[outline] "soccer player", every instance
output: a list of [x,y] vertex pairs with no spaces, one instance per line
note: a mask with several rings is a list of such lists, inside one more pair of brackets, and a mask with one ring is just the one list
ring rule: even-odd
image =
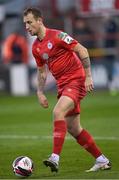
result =
[[40,105],[44,108],[48,108],[48,101],[44,93],[44,88],[46,80],[47,75],[47,71],[46,64],[50,71],[55,78],[57,83],[58,95],[58,99],[57,103],[54,108],[53,113],[53,120],[54,125],[53,134],[53,148],[51,156],[47,159],[42,162],[46,165],[50,167],[52,172],[54,171],[57,172],[59,167],[59,162],[60,156],[67,131],[71,134],[78,143],[94,157],[96,161],[93,167],[86,172],[95,171],[102,169],[110,169],[111,167],[109,160],[105,157],[99,148],[96,144],[93,138],[88,131],[83,128],[80,123],[80,103],[86,94],[86,92],[89,92],[93,90],[93,82],[91,72],[89,55],[86,48],[81,45],[81,44],[71,37],[66,33],[59,30],[46,28],[44,24],[42,15],[39,9],[30,7],[25,10],[23,16],[23,20],[25,24],[27,30],[31,36],[36,36],[36,39],[33,44],[32,48],[32,52],[37,64],[38,80],[38,84],[37,93]]

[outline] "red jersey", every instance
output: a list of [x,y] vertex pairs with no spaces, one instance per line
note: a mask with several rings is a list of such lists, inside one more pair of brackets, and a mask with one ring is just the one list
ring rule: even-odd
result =
[[[78,77],[85,76],[84,70],[80,60],[76,54],[72,49],[75,47],[78,42],[71,37],[66,33],[63,32],[59,30],[51,29],[46,29],[46,34],[43,40],[41,41],[37,38],[34,42],[32,47],[32,51],[33,55],[34,56],[38,67],[40,67],[44,65],[45,64],[47,64],[50,71],[57,81],[63,80],[64,78],[64,76],[69,78],[72,76],[70,75],[75,76],[75,74],[78,74]],[[79,73],[74,73],[77,72]]]

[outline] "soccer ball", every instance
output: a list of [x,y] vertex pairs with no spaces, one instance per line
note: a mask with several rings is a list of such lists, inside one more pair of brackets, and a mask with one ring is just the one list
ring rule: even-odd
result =
[[14,160],[12,164],[13,170],[15,175],[19,177],[27,177],[31,175],[33,171],[33,162],[29,157],[25,156],[21,156],[19,157],[18,157]]

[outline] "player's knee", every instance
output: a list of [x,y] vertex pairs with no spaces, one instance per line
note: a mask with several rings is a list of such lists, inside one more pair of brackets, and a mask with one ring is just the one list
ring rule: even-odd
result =
[[72,129],[72,125],[71,125],[67,123],[67,128],[69,133]]
[[80,133],[82,128],[73,126],[74,125],[69,125],[67,128],[68,132],[74,137],[77,137]]
[[54,108],[53,113],[54,119],[62,119],[63,118],[64,120],[64,115],[63,111],[59,108]]
[[74,135],[74,131],[72,126],[68,126],[67,129],[69,134],[70,133],[73,137]]

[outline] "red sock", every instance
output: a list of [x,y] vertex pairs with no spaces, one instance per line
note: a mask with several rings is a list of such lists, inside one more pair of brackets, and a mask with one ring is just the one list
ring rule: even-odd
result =
[[63,120],[56,120],[58,121],[54,121],[54,128],[53,139],[54,137],[53,141],[54,139],[53,148],[53,153],[58,154],[59,155],[62,149],[66,133],[67,129],[66,122]]
[[90,134],[85,130],[83,129],[81,133],[76,137],[78,143],[90,153],[92,154],[92,156],[96,158],[100,156],[102,153],[98,147],[97,146],[94,140]]

